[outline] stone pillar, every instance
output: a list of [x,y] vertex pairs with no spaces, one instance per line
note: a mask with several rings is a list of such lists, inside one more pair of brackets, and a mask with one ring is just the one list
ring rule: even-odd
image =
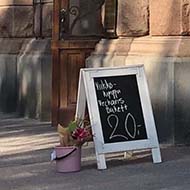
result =
[[20,115],[45,120],[50,120],[51,106],[51,44],[52,20],[53,0],[34,0],[34,27],[33,38],[27,38],[24,42],[18,56],[17,63],[18,95],[18,99],[17,110]]
[[118,5],[117,28],[117,35],[120,36],[143,36],[148,34],[149,32],[149,7],[148,0],[118,0]]
[[18,92],[17,111],[21,116],[25,116],[31,118],[35,118],[45,120],[50,120],[50,113],[51,109],[50,105],[51,95],[51,39],[40,39],[28,38],[30,39],[25,39],[20,50],[20,53],[17,58],[17,84],[18,84],[17,88]]
[[[53,0],[0,0],[0,74],[0,111],[9,112],[17,111],[18,115],[45,120],[50,120],[51,106],[50,99],[51,101],[51,43],[52,19]],[[40,33],[36,33],[36,31],[40,31]],[[44,38],[42,39],[37,39],[35,38]]]
[[23,42],[23,38],[32,37],[33,33],[33,0],[1,0],[0,3],[0,74],[0,111],[4,111],[9,112],[16,111],[17,99],[17,56],[19,53]]

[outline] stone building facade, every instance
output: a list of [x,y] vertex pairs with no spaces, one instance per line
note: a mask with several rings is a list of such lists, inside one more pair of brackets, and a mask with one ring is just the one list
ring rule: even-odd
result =
[[[118,0],[117,11],[117,19],[116,30],[118,39],[110,39],[104,38],[97,44],[96,49],[86,61],[86,67],[109,66],[121,66],[131,64],[144,64],[148,81],[156,124],[160,141],[165,143],[190,144],[190,103],[190,87],[189,83],[190,79],[190,21],[190,0],[128,0]],[[0,0],[0,111],[16,111],[22,115],[35,118],[50,119],[51,85],[51,37],[53,0]]]

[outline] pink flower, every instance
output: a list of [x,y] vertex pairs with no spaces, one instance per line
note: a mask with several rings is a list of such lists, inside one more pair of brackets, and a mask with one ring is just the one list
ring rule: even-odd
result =
[[87,136],[88,138],[89,132],[84,128],[77,128],[73,131],[72,136],[73,138],[79,141],[83,141]]

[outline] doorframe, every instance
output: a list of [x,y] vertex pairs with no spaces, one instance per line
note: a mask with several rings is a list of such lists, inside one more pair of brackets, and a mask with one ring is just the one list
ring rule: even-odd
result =
[[80,37],[73,39],[68,39],[66,40],[60,39],[60,10],[64,8],[66,9],[68,4],[69,0],[54,0],[53,3],[53,19],[52,40],[51,46],[52,52],[52,96],[51,100],[52,104],[52,115],[51,113],[52,126],[57,126],[57,125],[59,121],[59,117],[60,97],[60,64],[64,64],[65,63],[60,63],[60,55],[62,51],[67,50],[80,50],[83,54],[84,52],[85,55],[86,51],[93,51],[96,45],[102,37],[103,36],[95,37]]

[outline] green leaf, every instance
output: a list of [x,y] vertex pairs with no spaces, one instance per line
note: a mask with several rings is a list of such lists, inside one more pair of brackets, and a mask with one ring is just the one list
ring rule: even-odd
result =
[[77,121],[72,121],[68,124],[68,128],[69,132],[73,132],[77,127]]

